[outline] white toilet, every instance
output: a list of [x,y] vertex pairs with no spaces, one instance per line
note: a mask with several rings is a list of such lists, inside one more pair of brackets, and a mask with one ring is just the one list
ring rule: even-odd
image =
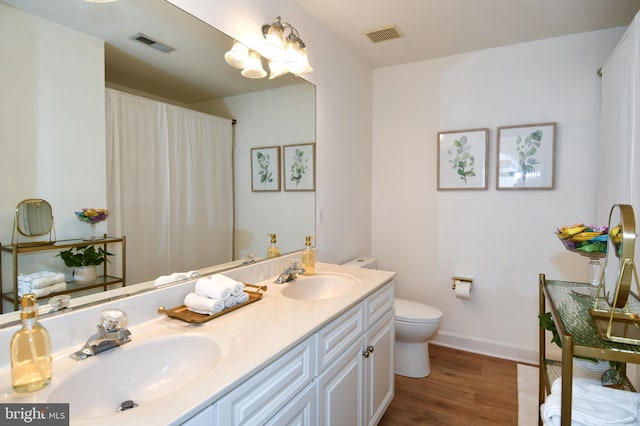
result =
[[[395,374],[413,378],[420,378],[428,376],[431,372],[428,347],[428,340],[436,333],[439,328],[443,314],[440,310],[421,303],[395,298],[395,348],[394,352]],[[377,261],[373,258],[358,258],[343,264],[347,266],[354,266],[372,269],[377,269]]]

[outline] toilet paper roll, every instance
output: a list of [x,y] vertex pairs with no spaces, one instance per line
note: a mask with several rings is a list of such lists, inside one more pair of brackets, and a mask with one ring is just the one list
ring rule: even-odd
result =
[[465,281],[455,280],[455,294],[456,298],[468,300],[471,298],[471,282]]

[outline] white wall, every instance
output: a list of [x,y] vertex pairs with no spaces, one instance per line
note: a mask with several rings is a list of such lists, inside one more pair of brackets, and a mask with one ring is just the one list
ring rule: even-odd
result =
[[[3,97],[21,100],[17,105],[5,106],[9,111],[0,111],[0,181],[0,242],[10,243],[16,204],[24,198],[44,198],[52,204],[58,239],[89,235],[88,225],[81,223],[73,213],[85,207],[106,207],[106,172],[104,134],[104,62],[102,41],[0,4],[0,55],[4,60],[0,69]],[[105,232],[100,223],[97,232]]]
[[[102,41],[0,4],[0,43],[2,98],[19,100],[16,104],[0,103],[0,221],[0,242],[10,245],[16,204],[25,198],[43,198],[52,204],[56,235],[58,239],[85,237],[90,233],[89,226],[76,218],[74,212],[86,207],[106,208],[106,171],[104,135],[104,65]],[[64,269],[63,263],[51,253],[23,256],[20,260],[22,271],[31,272],[44,269]],[[2,255],[3,265],[3,287],[5,291],[12,291],[10,256]],[[98,224],[97,233],[106,232],[106,224]]]
[[[238,120],[234,128],[235,240],[234,259],[243,258],[250,254],[260,258],[265,257],[267,249],[270,245],[270,238],[266,233],[276,233],[279,248],[287,247],[288,251],[303,249],[306,235],[315,235],[315,192],[300,192],[284,191],[283,171],[284,163],[283,145],[289,145],[315,142],[315,88],[307,83],[225,98],[225,103],[230,114]],[[277,146],[281,149],[280,170],[281,192],[252,192],[251,183],[251,148]]]
[[[595,221],[597,208],[597,154],[600,141],[600,81],[596,73],[613,49],[623,30],[612,29],[509,46],[374,70],[373,132],[373,255],[378,258],[380,268],[398,271],[397,296],[430,304],[442,310],[445,318],[435,340],[446,345],[498,356],[537,362],[537,333],[538,273],[545,273],[552,279],[588,281],[587,259],[565,251],[553,232],[560,225]],[[557,121],[556,190],[496,191],[495,179],[497,126]],[[489,127],[489,189],[485,191],[436,191],[437,150],[436,135],[438,131],[470,129]],[[474,278],[471,300],[456,299],[451,288],[452,275],[467,275]]]
[[272,22],[277,15],[296,26],[307,46],[310,61],[315,70],[306,77],[317,86],[316,158],[317,162],[316,189],[316,203],[323,211],[323,222],[316,226],[317,245],[319,249],[319,261],[340,263],[357,256],[370,254],[371,237],[371,127],[372,83],[371,72],[367,65],[334,39],[329,32],[292,0],[248,0],[241,2],[232,2],[224,0],[169,0],[173,3],[235,38],[251,46],[255,45],[262,37],[260,29],[263,24]]

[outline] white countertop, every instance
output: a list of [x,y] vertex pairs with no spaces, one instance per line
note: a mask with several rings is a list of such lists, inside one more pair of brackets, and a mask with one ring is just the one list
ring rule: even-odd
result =
[[[268,285],[268,290],[260,300],[200,325],[193,325],[161,315],[132,327],[132,342],[111,351],[124,350],[129,347],[169,335],[191,334],[211,338],[220,344],[223,352],[217,364],[200,378],[174,392],[169,396],[112,416],[82,420],[73,420],[73,406],[71,425],[112,425],[115,419],[120,424],[153,425],[182,423],[212,403],[308,336],[394,278],[396,273],[384,271],[317,263],[316,272],[335,272],[353,275],[361,283],[345,294],[331,299],[312,301],[295,300],[282,296],[281,291],[283,285],[275,284],[272,277],[262,283]],[[89,362],[100,363],[100,356],[109,355],[109,351],[81,362],[72,360],[67,356],[81,347],[67,347],[55,353],[52,382],[42,390],[27,394],[19,394],[12,391],[10,368],[0,369],[0,403],[21,402],[34,403],[46,402],[49,394],[56,385],[75,370]],[[229,271],[228,275],[238,279],[242,272]],[[189,286],[185,285],[183,293],[190,291]],[[167,303],[168,308],[175,307]]]

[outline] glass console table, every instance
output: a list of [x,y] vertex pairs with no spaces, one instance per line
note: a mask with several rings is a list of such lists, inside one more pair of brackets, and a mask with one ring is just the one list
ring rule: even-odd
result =
[[[539,374],[539,405],[543,403],[546,397],[551,391],[551,385],[556,378],[562,377],[561,404],[562,415],[561,422],[562,426],[571,426],[572,387],[573,369],[573,357],[577,356],[629,363],[640,364],[640,346],[611,342],[601,339],[593,323],[589,310],[593,303],[592,299],[575,293],[571,290],[591,287],[591,284],[551,280],[547,280],[544,274],[539,275],[539,311],[541,315],[550,310],[562,342],[562,361],[554,361],[546,358],[546,339],[545,330],[540,327],[539,336],[540,365]],[[640,301],[635,295],[630,295],[628,302],[629,307],[632,312],[640,312]],[[623,385],[624,389],[636,392],[634,388],[625,375]]]

